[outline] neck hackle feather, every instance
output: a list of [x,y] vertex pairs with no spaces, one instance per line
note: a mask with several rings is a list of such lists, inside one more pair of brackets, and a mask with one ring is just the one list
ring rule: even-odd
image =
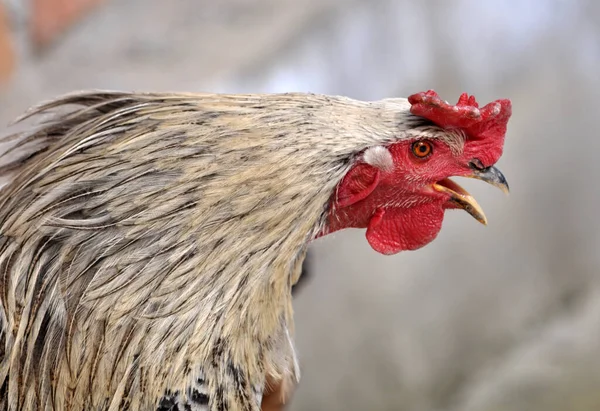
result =
[[100,92],[71,94],[35,108],[25,116],[39,118],[41,123],[4,139],[9,149],[1,160],[1,174],[12,178],[0,191],[0,359],[0,409],[63,410],[153,409],[166,390],[190,396],[189,386],[195,381],[207,382],[211,410],[255,410],[267,377],[297,379],[298,370],[291,338],[293,330],[290,289],[299,274],[308,242],[323,230],[330,196],[358,153],[370,146],[398,140],[398,122],[410,120],[407,101],[366,103],[344,98],[308,94],[236,95]]

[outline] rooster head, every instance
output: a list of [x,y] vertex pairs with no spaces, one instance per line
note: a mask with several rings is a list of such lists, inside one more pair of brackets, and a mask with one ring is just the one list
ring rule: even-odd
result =
[[475,98],[466,94],[461,95],[456,105],[451,105],[441,99],[436,92],[431,90],[412,95],[407,99],[410,106],[404,101],[404,113],[398,115],[398,138],[386,145],[372,146],[359,153],[350,169],[340,182],[330,200],[327,233],[350,227],[366,228],[366,237],[373,249],[384,254],[394,254],[404,250],[415,250],[431,242],[440,231],[445,211],[449,209],[463,209],[481,223],[488,224],[481,208],[472,196],[449,177],[458,176],[480,179],[508,192],[508,184],[502,173],[494,166],[502,154],[508,119],[511,115],[511,102],[507,100],[497,100],[480,108]]

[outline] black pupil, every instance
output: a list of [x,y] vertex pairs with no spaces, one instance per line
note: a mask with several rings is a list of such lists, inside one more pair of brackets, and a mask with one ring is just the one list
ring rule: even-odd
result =
[[421,144],[419,147],[419,151],[422,153],[426,153],[428,149],[427,145],[425,144]]

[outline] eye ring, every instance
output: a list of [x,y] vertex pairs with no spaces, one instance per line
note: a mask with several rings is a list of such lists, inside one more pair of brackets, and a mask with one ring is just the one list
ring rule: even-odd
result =
[[432,154],[433,150],[432,143],[426,140],[418,140],[411,145],[412,152],[417,158],[422,159],[426,158]]

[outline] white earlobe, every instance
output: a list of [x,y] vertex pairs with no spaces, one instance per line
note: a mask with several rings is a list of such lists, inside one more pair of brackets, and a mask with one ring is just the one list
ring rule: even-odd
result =
[[371,147],[364,151],[363,157],[363,161],[368,164],[378,168],[383,171],[387,171],[388,172],[394,169],[393,157],[388,149],[382,146],[375,146]]

